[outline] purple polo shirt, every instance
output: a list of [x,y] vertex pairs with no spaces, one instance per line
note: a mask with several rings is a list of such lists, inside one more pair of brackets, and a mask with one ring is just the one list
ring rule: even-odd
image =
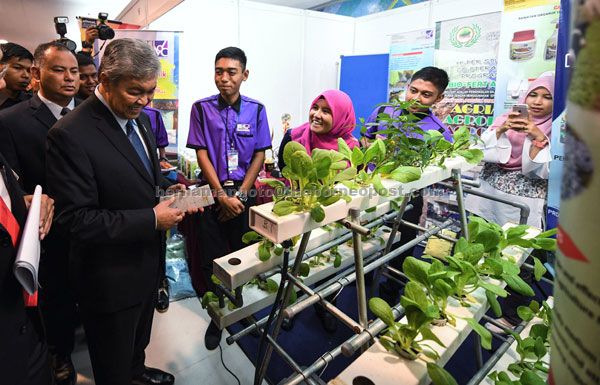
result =
[[[426,116],[416,123],[419,123],[419,127],[424,131],[435,130],[439,131],[444,137],[444,138],[450,142],[454,142],[453,136],[447,127],[429,110]],[[383,106],[374,110],[369,117],[366,123],[377,123],[377,116],[382,113],[386,113],[393,117],[397,117],[401,114],[402,110],[394,111],[393,106]],[[365,135],[367,137],[371,139],[375,138],[375,132],[386,128],[375,125],[369,127]]]
[[[191,108],[190,127],[187,144],[188,148],[197,149],[206,149],[210,160],[221,182],[227,180],[242,181],[251,163],[254,153],[271,148],[270,132],[265,108],[262,103],[242,95],[230,106],[218,94],[197,101]],[[232,148],[238,151],[238,169],[229,173],[227,162],[227,151]]]
[[156,141],[156,145],[158,148],[165,147],[169,144],[168,140],[168,136],[166,130],[160,111],[157,109],[148,106],[143,108],[143,112],[144,112],[149,116],[152,128]]

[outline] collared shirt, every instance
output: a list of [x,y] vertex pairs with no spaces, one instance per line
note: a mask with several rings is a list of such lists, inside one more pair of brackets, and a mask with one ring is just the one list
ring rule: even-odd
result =
[[[45,98],[42,94],[42,90],[38,91],[38,96],[40,99],[48,108],[57,120],[61,119],[63,116],[61,114],[63,107]],[[67,106],[65,107],[69,109],[69,110],[73,110],[75,106],[74,99],[73,97]]]
[[[433,114],[431,110],[429,110],[421,120],[413,122],[419,124],[419,128],[424,131],[435,130],[440,132],[444,137],[444,138],[450,142],[454,142],[453,136],[448,128]],[[377,116],[382,113],[388,114],[393,118],[397,117],[404,111],[400,110],[394,111],[393,106],[384,106],[378,108],[373,111],[366,122],[367,123],[377,123]],[[385,129],[385,122],[379,123],[382,127],[375,125],[369,127],[365,135],[371,139],[375,138],[376,131],[383,130]]]
[[[192,107],[187,147],[194,149],[206,149],[210,160],[220,181],[230,180],[239,181],[243,180],[251,163],[254,153],[271,148],[270,132],[265,108],[262,103],[242,95],[232,105],[228,105],[219,94],[196,101]],[[232,149],[238,152],[238,163],[237,170],[229,172],[227,161],[227,153]]]
[[[115,114],[106,101],[100,92],[98,87],[95,88],[95,94],[98,98],[109,110],[116,120],[118,124],[121,128],[127,137],[127,133],[126,124],[129,119],[125,119],[121,118]],[[135,131],[144,147],[147,156],[151,160],[145,141],[143,137],[140,133],[137,123],[135,119],[131,119]]]
[[168,140],[168,136],[164,122],[162,118],[160,110],[148,106],[144,107],[143,111],[149,116],[152,128],[153,133],[156,141],[156,145],[158,148],[165,147],[169,144]]

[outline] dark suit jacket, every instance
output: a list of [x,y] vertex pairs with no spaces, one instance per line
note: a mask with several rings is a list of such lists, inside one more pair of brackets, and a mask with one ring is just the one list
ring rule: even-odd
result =
[[71,240],[69,275],[81,307],[91,307],[92,311],[109,312],[120,310],[139,303],[148,293],[157,294],[151,290],[157,286],[162,254],[164,248],[164,233],[156,230],[153,208],[158,202],[157,186],[166,189],[170,184],[160,173],[155,144],[147,115],[141,114],[137,122],[149,152],[154,174],[152,179],[130,142],[110,111],[94,94],[53,126],[48,135],[47,152],[47,172],[49,193],[55,199],[56,213],[55,222]]
[[[57,122],[56,118],[36,94],[31,99],[0,111],[0,150],[13,169],[20,177],[20,182],[27,194],[33,194],[36,185],[40,184],[45,194],[47,189],[45,170],[46,137],[49,129]],[[81,104],[77,98],[74,105]]]
[[[3,384],[13,384],[20,383],[26,377],[30,350],[40,338],[41,332],[41,324],[37,308],[25,309],[23,297],[23,289],[14,276],[13,267],[16,255],[16,250],[13,246],[11,238],[7,230],[0,223],[0,339],[2,347],[0,349],[0,369]],[[22,229],[26,218],[26,207],[23,198],[24,194],[5,159],[0,155],[0,170],[11,199],[11,210]]]

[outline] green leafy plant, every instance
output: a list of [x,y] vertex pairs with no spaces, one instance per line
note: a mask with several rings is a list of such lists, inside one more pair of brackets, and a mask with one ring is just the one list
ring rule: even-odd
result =
[[552,310],[545,300],[541,305],[536,301],[532,301],[529,306],[520,306],[517,310],[519,315],[524,321],[529,322],[535,317],[540,318],[542,322],[533,325],[530,330],[528,337],[523,338],[511,329],[506,329],[506,331],[513,335],[517,342],[516,352],[519,354],[519,360],[508,365],[508,371],[519,380],[513,381],[507,373],[494,371],[487,376],[492,379],[496,385],[538,385],[546,384],[549,370],[549,363],[543,359],[550,353],[550,349],[552,314]]
[[454,143],[447,141],[440,132],[433,130],[425,131],[420,128],[420,121],[422,117],[410,112],[410,106],[426,107],[418,104],[416,100],[410,101],[403,101],[395,100],[391,103],[380,104],[377,106],[390,106],[395,110],[392,114],[380,113],[377,118],[378,122],[366,124],[361,119],[362,125],[361,131],[363,136],[371,126],[375,126],[379,129],[371,134],[385,135],[384,143],[387,155],[386,159],[378,165],[380,174],[389,174],[394,179],[398,180],[393,174],[392,170],[399,174],[403,174],[411,170],[398,167],[416,167],[422,169],[432,164],[442,167],[446,158],[461,155],[470,163],[477,164],[483,159],[483,154],[480,150],[468,148],[470,144],[478,140],[476,136],[471,134],[467,127],[462,127],[453,133]]
[[457,384],[453,377],[444,369],[438,365],[424,360],[421,356],[421,353],[433,360],[439,359],[439,355],[426,341],[433,341],[442,347],[446,347],[431,330],[429,325],[436,312],[434,304],[429,303],[420,285],[408,282],[402,304],[406,314],[407,324],[396,322],[391,308],[384,300],[374,297],[369,300],[369,309],[386,324],[387,328],[382,331],[379,341],[387,351],[394,352],[408,359],[420,359],[426,362],[428,374],[435,385],[453,385]]
[[283,251],[283,247],[279,244],[275,244],[261,235],[254,231],[249,231],[242,236],[242,242],[248,244],[256,242],[259,242],[258,251],[258,256],[261,261],[266,261],[270,259],[273,253],[278,256],[282,255]]
[[356,176],[356,168],[348,166],[343,155],[333,150],[312,149],[310,157],[303,145],[292,141],[285,145],[283,155],[286,166],[282,169],[282,175],[288,180],[290,187],[288,190],[282,182],[274,179],[266,179],[262,181],[274,187],[280,193],[276,194],[273,212],[278,215],[282,216],[297,212],[309,211],[311,218],[317,222],[321,222],[325,217],[324,207],[331,205],[342,199],[350,202],[351,198],[334,189],[336,183],[350,180]]

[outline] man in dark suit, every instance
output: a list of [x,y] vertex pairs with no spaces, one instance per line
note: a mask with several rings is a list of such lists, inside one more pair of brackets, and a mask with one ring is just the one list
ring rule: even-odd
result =
[[[35,63],[31,70],[33,76],[40,84],[39,92],[29,100],[0,111],[0,149],[15,172],[21,176],[20,181],[26,193],[33,194],[36,185],[41,185],[43,192],[47,191],[45,164],[46,152],[46,139],[48,131],[62,116],[74,108],[80,102],[73,99],[79,86],[78,64],[72,52],[64,45],[55,42],[40,44],[35,51],[34,58]],[[40,291],[40,305],[46,330],[48,343],[57,385],[74,385],[76,381],[76,373],[70,357],[74,347],[74,331],[77,320],[76,304],[68,284],[67,267],[68,241],[59,235],[57,231],[52,231],[42,244],[43,252],[41,257],[39,278],[42,289]]]
[[[26,307],[23,289],[14,276],[13,270],[21,229],[25,223],[26,213],[32,199],[31,195],[25,196],[17,181],[16,176],[0,152],[0,315],[0,340],[2,344],[0,351],[0,373],[2,373],[2,383],[8,385],[52,385],[52,374],[43,337],[43,330],[38,309],[31,306]],[[54,210],[53,200],[42,194],[40,218],[40,238],[43,239],[50,229]],[[0,59],[0,90],[4,89],[6,85],[3,78],[3,63]]]
[[87,338],[96,385],[173,384],[174,376],[160,370],[146,367],[144,351],[149,342],[164,247],[164,231],[183,220],[184,212],[169,207],[173,199],[159,203],[158,191],[174,187],[161,175],[149,119],[141,110],[153,99],[160,64],[152,48],[144,41],[133,39],[116,39],[107,44],[99,70],[101,83],[92,96],[58,122],[49,132],[47,146],[47,175],[50,195],[55,199],[57,208],[57,225],[70,237],[69,276],[74,288]]

